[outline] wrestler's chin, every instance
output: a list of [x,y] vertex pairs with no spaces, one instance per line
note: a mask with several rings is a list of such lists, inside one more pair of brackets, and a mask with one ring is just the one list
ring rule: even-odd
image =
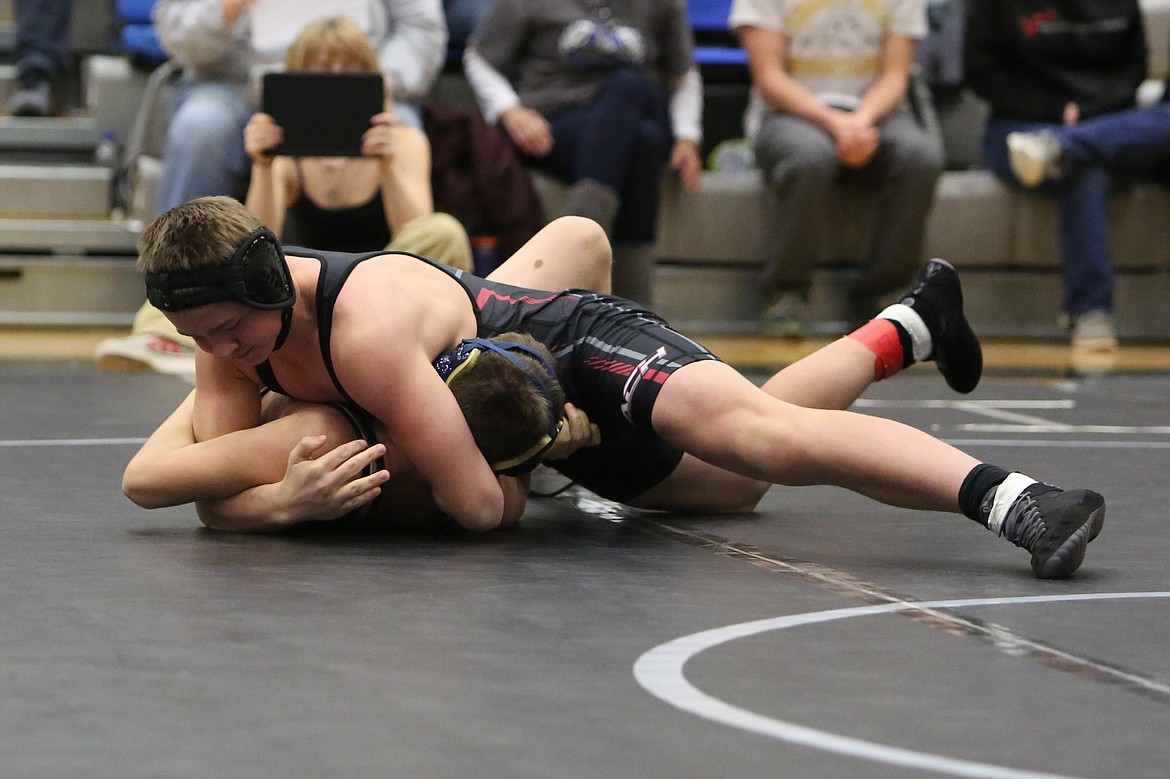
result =
[[234,359],[254,367],[259,365],[267,360],[272,351],[267,347],[261,346],[255,346],[248,349]]

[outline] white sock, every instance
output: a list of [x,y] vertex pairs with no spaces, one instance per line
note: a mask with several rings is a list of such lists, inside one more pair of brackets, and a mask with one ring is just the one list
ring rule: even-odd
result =
[[911,307],[901,303],[897,303],[889,306],[879,313],[876,318],[884,318],[901,324],[910,335],[913,347],[913,357],[916,362],[920,362],[928,358],[932,349],[932,339],[929,330],[920,315]]
[[988,529],[999,535],[1004,521],[1012,504],[1027,487],[1037,483],[1035,479],[1014,471],[1002,483],[997,486],[987,524]]

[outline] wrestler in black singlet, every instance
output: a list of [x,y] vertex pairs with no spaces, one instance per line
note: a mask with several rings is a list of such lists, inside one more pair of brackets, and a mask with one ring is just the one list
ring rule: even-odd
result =
[[[677,368],[696,361],[718,359],[702,346],[673,331],[660,317],[621,298],[580,290],[551,293],[489,281],[423,258],[415,257],[451,275],[465,290],[476,314],[478,337],[490,337],[511,331],[528,333],[547,346],[557,360],[557,371],[567,400],[583,410],[600,427],[602,443],[580,449],[567,459],[548,462],[550,466],[599,495],[620,502],[629,501],[665,479],[679,463],[683,453],[660,440],[651,427],[652,406],[663,383]],[[287,254],[317,258],[322,264],[316,294],[319,339],[323,360],[337,390],[350,403],[354,402],[336,378],[329,348],[333,307],[348,275],[359,262],[386,253],[347,254],[287,247]],[[267,361],[257,367],[262,381],[272,390],[282,392]]]

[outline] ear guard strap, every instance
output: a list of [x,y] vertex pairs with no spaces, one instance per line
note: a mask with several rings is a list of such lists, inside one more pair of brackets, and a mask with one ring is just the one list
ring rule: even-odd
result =
[[[458,375],[474,366],[482,353],[489,352],[499,354],[524,371],[530,382],[544,398],[550,399],[551,391],[543,376],[530,370],[521,357],[513,352],[519,352],[533,359],[554,377],[556,372],[539,351],[525,345],[479,338],[463,340],[455,350],[439,358],[434,365],[449,387]],[[551,409],[548,431],[531,447],[513,458],[490,464],[494,473],[516,477],[530,472],[538,466],[543,455],[554,443],[563,423],[563,419],[556,409]]]
[[147,273],[145,277],[147,296],[151,304],[162,311],[179,311],[228,300],[236,301],[259,310],[276,310],[292,306],[296,296],[290,273],[278,240],[269,229],[260,227],[244,239],[229,260],[221,266],[187,271]]

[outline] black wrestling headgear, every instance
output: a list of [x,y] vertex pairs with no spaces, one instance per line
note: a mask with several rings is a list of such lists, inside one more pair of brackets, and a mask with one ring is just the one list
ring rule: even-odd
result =
[[551,389],[542,371],[534,371],[516,353],[532,358],[551,376],[556,377],[555,369],[540,352],[526,345],[512,342],[475,338],[464,340],[453,350],[439,357],[433,364],[442,379],[449,386],[462,371],[472,367],[482,352],[490,352],[501,355],[523,371],[532,385],[549,403],[549,417],[546,432],[533,446],[513,458],[489,464],[494,473],[509,476],[518,476],[531,472],[539,465],[545,452],[553,445],[563,423],[562,410],[553,407]]
[[296,299],[296,291],[279,241],[267,227],[260,227],[244,239],[230,259],[221,266],[186,271],[146,273],[145,280],[148,301],[161,311],[179,311],[225,301],[235,301],[258,310],[282,310],[282,329],[273,349],[279,349],[287,337],[291,324],[292,307]]

